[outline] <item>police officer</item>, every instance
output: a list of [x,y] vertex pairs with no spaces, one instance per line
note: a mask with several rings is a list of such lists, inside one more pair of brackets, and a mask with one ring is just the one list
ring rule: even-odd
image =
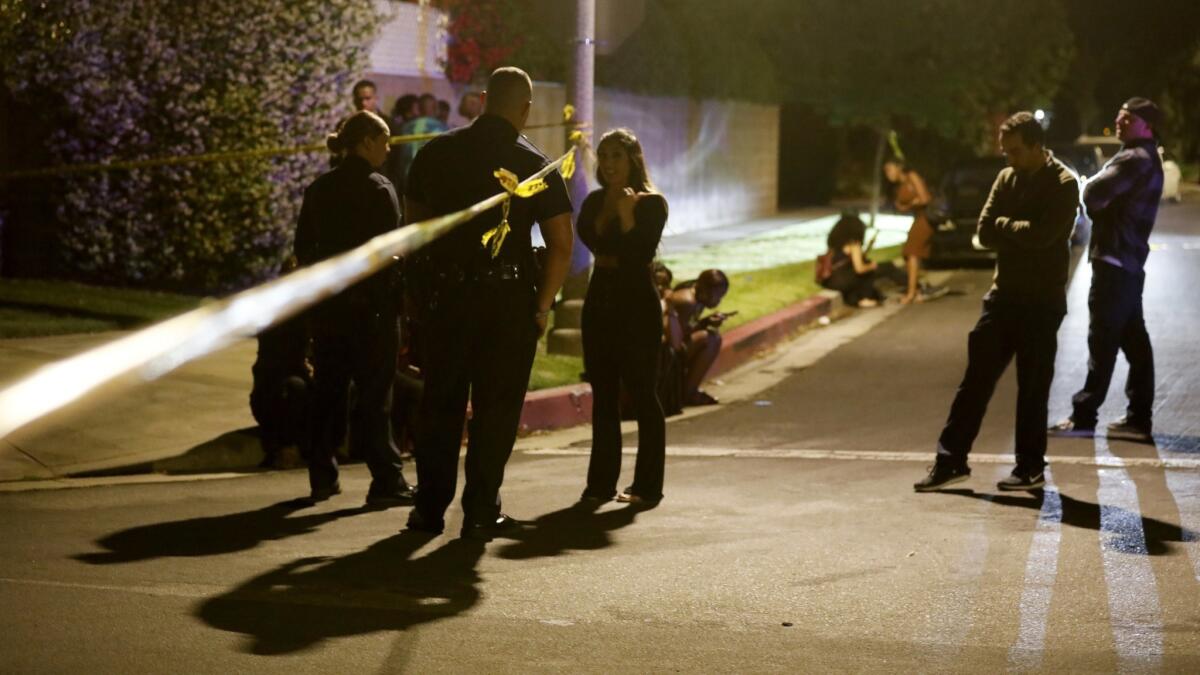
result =
[[[356,400],[349,424],[351,455],[364,457],[373,479],[366,500],[368,507],[383,508],[412,503],[412,492],[401,472],[401,458],[391,439],[390,414],[393,378],[398,348],[394,271],[389,269],[362,281],[316,307],[310,315],[313,344],[314,390],[312,408],[314,417],[309,468],[312,501],[321,501],[341,492],[334,453],[341,440],[349,382],[355,383]],[[306,191],[295,237],[295,257],[306,266],[356,247],[399,226],[399,208],[394,188],[387,178],[376,172],[388,158],[388,126],[380,116],[366,110],[352,114],[326,142],[331,151],[343,156],[337,167],[320,176]]]
[[[468,396],[472,407],[465,470],[463,537],[484,540],[520,529],[520,523],[501,513],[499,493],[506,464],[514,444],[537,341],[544,331],[552,303],[566,276],[572,248],[571,206],[562,177],[555,171],[546,177],[549,188],[529,198],[512,198],[507,221],[511,228],[497,252],[481,243],[484,235],[501,224],[501,207],[493,208],[431,244],[410,262],[408,284],[417,297],[425,382],[415,446],[419,488],[408,528],[438,534],[444,529],[444,513],[455,495],[458,458]],[[493,173],[503,167],[523,180],[548,165],[547,158],[520,134],[531,108],[532,84],[526,72],[507,66],[492,73],[483,97],[484,113],[470,125],[447,132],[422,148],[409,172],[405,196],[405,221],[415,222],[463,209],[496,194],[502,188]],[[536,220],[549,249],[539,271],[533,260],[530,232]]]

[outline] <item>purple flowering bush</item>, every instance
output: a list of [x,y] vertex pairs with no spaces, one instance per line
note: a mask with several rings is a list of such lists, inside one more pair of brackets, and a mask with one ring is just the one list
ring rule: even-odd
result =
[[[50,151],[56,163],[75,164],[307,144],[323,138],[344,114],[350,84],[367,63],[369,46],[383,18],[374,3],[357,0],[207,0],[193,3],[168,0],[0,0],[0,49],[13,56],[3,67],[4,84],[23,99],[65,108],[64,122],[50,135]],[[274,275],[290,247],[303,189],[329,162],[324,152],[252,160],[67,175],[55,180],[55,197],[63,263],[78,276],[96,282],[203,292],[221,292],[245,287]]]

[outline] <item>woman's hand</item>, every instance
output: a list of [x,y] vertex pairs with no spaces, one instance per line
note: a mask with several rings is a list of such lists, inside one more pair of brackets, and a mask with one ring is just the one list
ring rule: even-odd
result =
[[617,197],[616,206],[617,213],[621,224],[621,232],[629,232],[633,227],[635,223],[634,216],[634,209],[640,196],[631,188],[625,187]]

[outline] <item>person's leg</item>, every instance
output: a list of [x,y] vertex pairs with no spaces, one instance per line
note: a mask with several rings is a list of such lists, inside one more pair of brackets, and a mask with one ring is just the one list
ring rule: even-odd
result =
[[345,400],[351,374],[347,338],[341,335],[317,335],[313,341],[313,360],[314,376],[312,404],[313,423],[308,462],[310,485],[313,491],[327,490],[334,486],[338,479],[338,469],[335,454],[345,422],[346,409]]
[[1093,276],[1089,296],[1088,372],[1083,388],[1072,397],[1073,411],[1071,419],[1076,428],[1090,429],[1095,427],[1099,408],[1106,397],[1125,325],[1133,309],[1124,297],[1123,280],[1124,273],[1120,268],[1101,262],[1093,263]]
[[685,386],[685,404],[696,404],[699,396],[700,385],[704,380],[708,371],[719,355],[722,343],[722,338],[719,332],[711,330],[693,332],[687,348]]
[[599,316],[585,307],[583,327],[584,360],[592,390],[592,445],[587,474],[587,481],[584,496],[608,500],[615,495],[621,466],[622,441],[620,427],[620,382],[617,357],[623,346],[619,344],[612,317]]
[[506,465],[515,441],[537,343],[532,288],[518,282],[475,285],[475,311],[480,317],[470,351],[472,416],[469,425],[463,497],[464,528],[494,522],[500,513],[500,493]]
[[1014,346],[1008,331],[1010,321],[1006,310],[985,301],[981,317],[968,337],[968,365],[951,407],[947,420],[938,440],[938,462],[957,467],[964,467],[997,382],[1014,355]]
[[402,461],[392,438],[391,415],[396,357],[398,348],[398,336],[394,319],[388,315],[367,320],[355,335],[354,364],[354,379],[357,390],[357,400],[352,418],[351,443],[355,446],[351,454],[363,457],[372,476],[368,496],[394,496],[407,486],[401,471]]
[[1130,423],[1143,427],[1148,430],[1152,427],[1152,412],[1154,396],[1155,379],[1152,347],[1145,323],[1141,294],[1145,276],[1140,274],[1138,278],[1130,281],[1136,286],[1137,295],[1134,308],[1122,331],[1120,347],[1129,363],[1129,369],[1125,390],[1128,400],[1126,420]]
[[469,320],[466,312],[458,311],[460,302],[465,302],[461,294],[454,294],[453,301],[442,304],[436,313],[431,312],[426,325],[428,339],[424,351],[424,387],[419,407],[420,423],[417,427],[414,448],[418,485],[414,509],[431,525],[440,525],[446,509],[454,498],[470,382],[467,370],[468,349],[466,339],[468,332],[476,330],[474,320]]
[[638,431],[638,448],[634,477],[630,490],[635,495],[648,502],[656,502],[662,498],[665,457],[665,418],[656,390],[658,359],[658,347],[661,337],[661,330],[656,335],[647,330],[647,335],[627,346],[628,350],[621,364],[620,371],[637,413]]
[[1016,357],[1018,388],[1015,446],[1017,469],[1027,476],[1041,474],[1044,467],[1047,439],[1048,401],[1053,378],[1057,344],[1057,333],[1063,315],[1056,310],[1030,310],[1020,325],[1016,326],[1018,343]]
[[906,292],[901,301],[907,303],[915,302],[918,297],[919,292],[920,258],[915,255],[910,255],[906,257],[907,285]]

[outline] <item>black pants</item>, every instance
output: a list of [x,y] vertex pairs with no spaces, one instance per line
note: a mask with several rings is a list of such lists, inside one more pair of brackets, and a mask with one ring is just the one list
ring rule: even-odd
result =
[[963,466],[975,439],[997,382],[1015,355],[1017,363],[1018,392],[1015,448],[1018,468],[1028,471],[1042,471],[1045,461],[1049,391],[1053,377],[1057,343],[1057,332],[1064,313],[1056,308],[1021,305],[986,298],[981,316],[968,338],[968,366],[954,400],[945,426],[939,438],[938,461]]
[[494,520],[500,512],[500,488],[516,436],[537,342],[533,288],[527,281],[517,279],[458,283],[437,290],[437,305],[424,311],[422,359],[425,377],[414,452],[419,485],[415,506],[425,518],[440,520],[455,495],[459,453],[468,398],[471,405],[462,505],[466,524],[482,524]]
[[394,494],[405,482],[401,470],[401,458],[392,440],[390,425],[392,390],[398,346],[398,336],[394,315],[368,315],[356,324],[315,325],[313,337],[314,390],[313,399],[313,437],[309,462],[310,484],[314,489],[328,487],[337,480],[338,472],[335,451],[340,443],[346,411],[346,395],[350,381],[355,383],[356,397],[349,424],[351,455],[364,457],[372,477],[370,495]]
[[1121,268],[1102,262],[1095,262],[1093,266],[1093,276],[1089,294],[1089,308],[1090,316],[1088,342],[1089,353],[1088,374],[1083,388],[1073,396],[1073,421],[1080,426],[1095,426],[1099,409],[1106,397],[1114,370],[1118,351],[1124,352],[1130,366],[1125,389],[1128,399],[1127,415],[1131,421],[1150,426],[1154,393],[1154,372],[1152,348],[1144,320],[1142,299],[1145,277],[1144,272],[1128,272]]
[[620,399],[622,382],[634,406],[638,423],[638,450],[631,492],[652,502],[662,497],[665,456],[665,418],[657,393],[657,378],[662,340],[662,312],[657,293],[648,274],[598,268],[593,276],[583,310],[582,328],[585,366],[593,392],[593,439],[585,495],[608,499],[615,495],[621,466],[622,440],[620,428]]

